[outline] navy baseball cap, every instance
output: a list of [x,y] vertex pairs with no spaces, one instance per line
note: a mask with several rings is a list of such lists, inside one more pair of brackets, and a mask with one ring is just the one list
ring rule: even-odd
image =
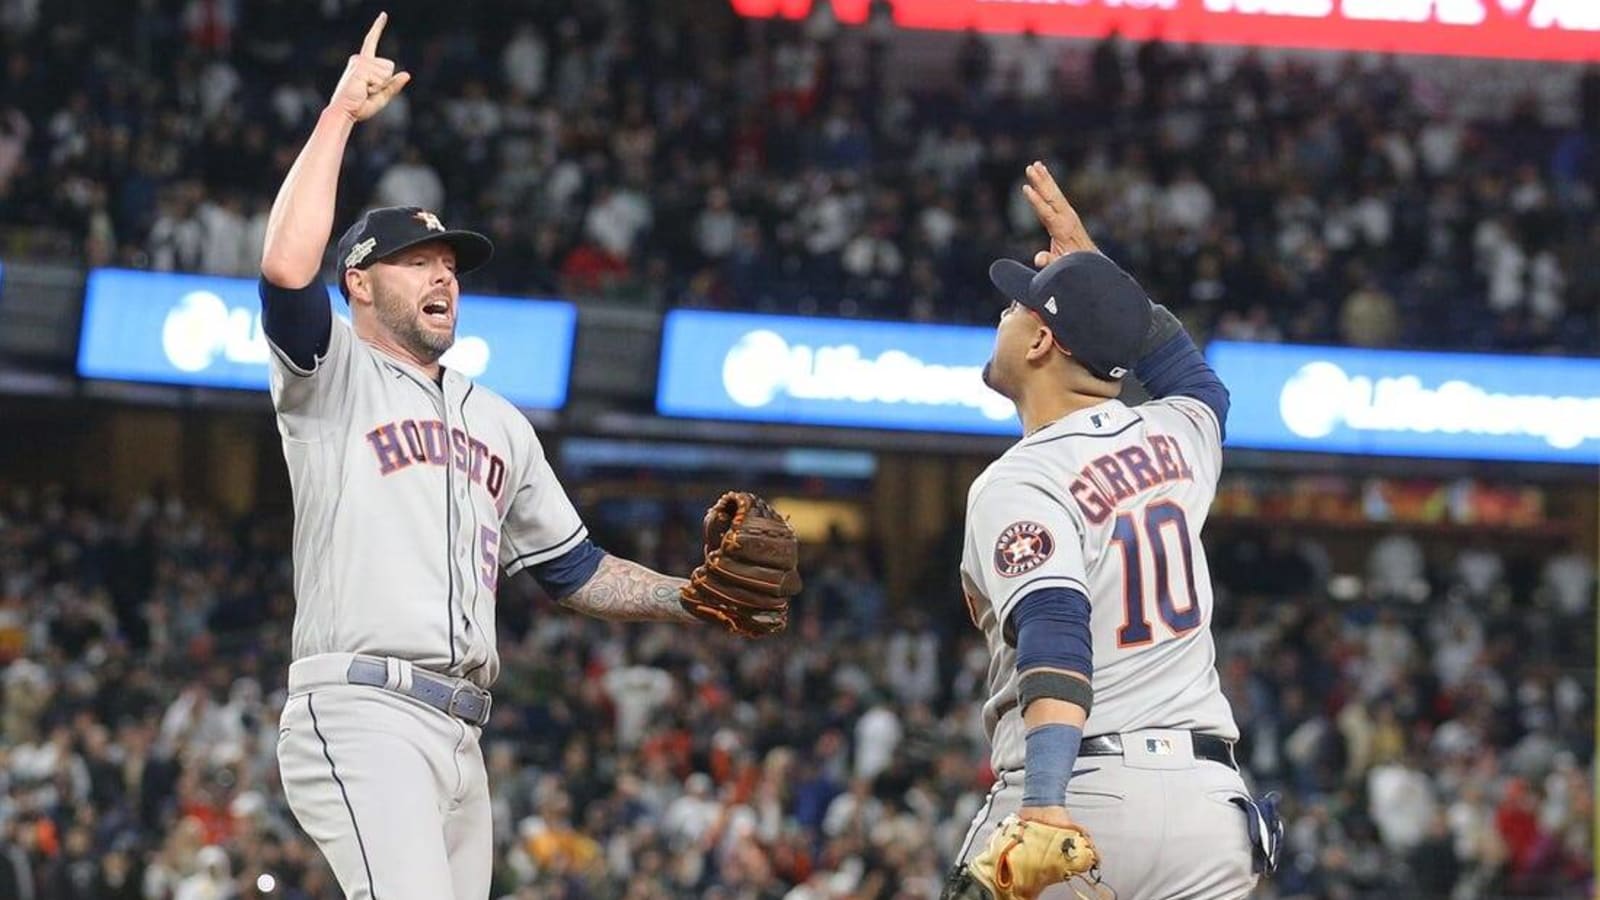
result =
[[1088,250],[1065,254],[1040,270],[1011,259],[999,259],[990,266],[989,277],[1002,294],[1036,313],[1051,330],[1057,342],[1097,377],[1108,380],[1120,379],[1134,366],[1150,325],[1151,309],[1147,294],[1133,278],[1102,254]]
[[345,231],[336,248],[340,288],[344,289],[343,273],[350,268],[365,269],[377,262],[416,245],[431,241],[443,241],[455,250],[458,274],[465,274],[483,265],[493,256],[493,245],[486,236],[473,231],[448,229],[434,213],[417,207],[384,207],[367,210]]

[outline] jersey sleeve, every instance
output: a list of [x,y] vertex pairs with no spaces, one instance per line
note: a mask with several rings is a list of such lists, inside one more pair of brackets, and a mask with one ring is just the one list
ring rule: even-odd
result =
[[291,289],[278,286],[263,276],[258,284],[262,310],[261,321],[263,332],[280,355],[302,370],[315,369],[318,359],[326,354],[330,333],[332,315],[326,289],[315,281],[299,289]]
[[499,554],[501,564],[509,576],[525,568],[549,562],[578,547],[587,539],[587,530],[545,455],[541,444],[529,424],[526,428],[520,479],[512,491],[503,520]]
[[1022,597],[1043,588],[1068,588],[1089,596],[1083,546],[1083,530],[1075,517],[1055,495],[1026,480],[992,480],[975,496],[969,513],[968,554],[973,563],[969,573],[984,596],[988,598],[1003,628]]
[[1230,399],[1228,390],[1198,347],[1172,316],[1162,308],[1157,307],[1177,330],[1169,340],[1140,359],[1133,370],[1135,375],[1151,397],[1159,399],[1175,396],[1183,396],[1199,402],[1209,410],[1216,423],[1219,435],[1225,436]]
[[1220,476],[1222,449],[1222,426],[1211,406],[1193,397],[1176,395],[1153,400],[1141,405],[1140,410],[1170,429],[1182,442],[1184,458],[1194,466],[1196,477],[1213,486]]
[[[318,422],[340,417],[349,407],[358,342],[349,324],[330,312],[326,342],[321,354],[306,360],[301,347],[292,353],[278,342],[303,343],[304,334],[296,330],[292,335],[275,328],[267,331],[269,354],[269,387],[274,406],[288,427],[290,436],[302,440],[316,439]],[[319,281],[301,289],[282,289],[262,279],[260,287],[264,311],[287,305],[330,304],[326,289]]]

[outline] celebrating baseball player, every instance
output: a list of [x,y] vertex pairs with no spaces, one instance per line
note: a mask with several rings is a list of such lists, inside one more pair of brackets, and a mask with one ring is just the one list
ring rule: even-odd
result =
[[609,620],[708,622],[749,637],[784,629],[789,597],[798,592],[797,541],[785,520],[751,493],[728,493],[706,515],[706,561],[686,582],[606,554],[591,542],[528,421],[512,405],[439,361],[454,339],[460,296],[457,278],[490,259],[491,243],[479,233],[447,228],[433,212],[415,208],[376,208],[359,217],[338,243],[336,264],[351,323],[335,317],[320,275],[343,153],[354,126],[376,114],[406,86],[410,76],[376,53],[387,16],[380,14],[344,72],[330,102],[282,186],[271,211],[260,272],[264,328],[272,349],[271,391],[296,506],[293,551],[296,603],[288,699],[281,719],[278,755],[286,796],[299,824],[316,841],[348,897],[384,900],[488,897],[492,864],[490,796],[478,739],[491,714],[490,686],[498,674],[494,606],[498,574],[529,570],[550,594],[571,609]]
[[[1113,895],[1120,900],[1244,897],[1275,864],[1280,827],[1271,795],[1258,803],[1249,796],[1233,756],[1237,727],[1219,685],[1210,626],[1214,597],[1200,535],[1219,476],[1229,394],[1176,318],[1095,247],[1043,163],[1029,166],[1024,191],[1052,239],[1030,266],[1006,259],[991,266],[991,279],[1007,300],[984,381],[1015,403],[1025,435],[976,479],[970,490],[961,574],[969,610],[991,649],[990,697],[983,708],[997,780],[971,827],[942,896],[954,900]],[[1118,399],[1128,375],[1138,378],[1153,399],[1131,408]]]

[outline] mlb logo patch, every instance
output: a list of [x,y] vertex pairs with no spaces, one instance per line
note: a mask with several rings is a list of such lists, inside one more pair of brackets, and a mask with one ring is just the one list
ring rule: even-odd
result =
[[1160,756],[1169,756],[1173,754],[1173,747],[1170,740],[1163,738],[1146,738],[1146,749],[1148,754]]

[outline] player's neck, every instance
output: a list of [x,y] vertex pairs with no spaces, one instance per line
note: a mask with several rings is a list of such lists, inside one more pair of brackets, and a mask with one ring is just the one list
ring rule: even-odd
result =
[[442,364],[436,359],[430,361],[421,358],[401,344],[385,334],[379,332],[361,335],[371,346],[394,359],[424,374],[435,383],[440,383],[442,375]]
[[1057,388],[1048,392],[1039,392],[1042,396],[1025,395],[1017,400],[1016,405],[1023,428],[1023,436],[1026,437],[1075,412],[1105,403],[1109,398],[1071,392],[1064,392]]

